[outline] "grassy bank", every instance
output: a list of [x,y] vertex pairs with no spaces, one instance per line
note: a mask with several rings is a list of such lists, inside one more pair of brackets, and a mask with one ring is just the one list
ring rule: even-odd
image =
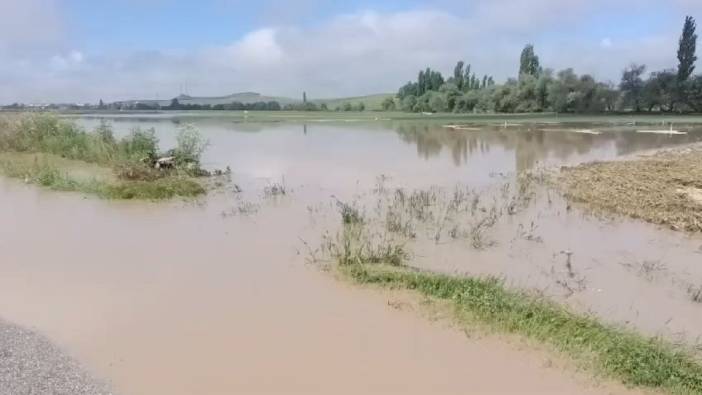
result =
[[569,199],[586,205],[599,211],[620,214],[671,227],[672,229],[696,232],[702,231],[702,148],[697,147],[661,153],[648,157],[624,161],[598,162],[562,169],[559,181]]
[[[46,114],[18,115],[0,118],[0,174],[16,178],[54,190],[86,193],[109,199],[137,199],[158,200],[176,197],[191,197],[206,193],[205,189],[197,178],[204,173],[199,167],[199,158],[205,144],[193,128],[183,128],[178,136],[178,147],[166,153],[160,153],[154,130],[136,129],[128,136],[120,140],[115,139],[110,126],[104,123],[92,132],[85,131],[71,122]],[[170,157],[168,166],[154,166],[163,155]]]
[[676,394],[702,394],[702,365],[691,356],[662,341],[646,338],[633,332],[599,323],[596,319],[575,314],[551,302],[520,292],[508,290],[500,281],[493,279],[463,278],[415,271],[396,266],[365,264],[339,265],[341,273],[361,284],[370,284],[393,289],[412,290],[431,298],[449,302],[455,309],[455,317],[467,324],[481,324],[496,332],[514,334],[545,344],[567,355],[583,367],[595,373],[616,379],[628,385],[659,390]]
[[[554,302],[527,292],[510,289],[497,279],[445,275],[414,269],[405,265],[412,259],[411,244],[418,237],[430,237],[437,241],[452,238],[468,242],[467,246],[480,250],[490,245],[490,230],[501,217],[512,215],[525,207],[532,195],[529,177],[510,188],[504,186],[496,196],[486,197],[476,192],[459,188],[450,193],[441,190],[417,191],[410,193],[399,190],[373,204],[370,211],[355,202],[349,203],[337,202],[342,228],[336,233],[324,232],[319,250],[309,249],[310,261],[329,260],[338,272],[357,283],[416,293],[449,306],[457,324],[467,329],[484,328],[491,332],[512,335],[539,344],[573,361],[580,367],[596,376],[611,378],[627,385],[676,394],[702,394],[702,363],[689,351],[663,340],[649,338],[629,329],[603,323],[595,317],[576,313]],[[380,183],[375,193],[380,195],[386,187]]]

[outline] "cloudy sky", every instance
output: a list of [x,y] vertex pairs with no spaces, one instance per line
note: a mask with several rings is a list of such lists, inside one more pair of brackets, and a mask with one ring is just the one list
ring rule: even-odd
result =
[[685,14],[702,18],[702,0],[441,0],[429,1],[367,0],[322,1],[314,0],[103,0],[0,0],[0,104],[19,102],[90,102],[140,98],[171,98],[185,90],[192,95],[222,95],[243,91],[255,91],[273,95],[299,96],[304,89],[310,97],[334,97],[394,91],[404,82],[415,77],[418,70],[429,65],[447,74],[459,58],[473,65],[473,70],[494,75],[498,81],[517,74],[519,52],[525,43],[533,42],[544,66],[556,69],[574,67],[578,73],[590,73],[601,79],[616,81],[622,68],[630,62],[644,63],[652,70],[676,66],[675,50]]

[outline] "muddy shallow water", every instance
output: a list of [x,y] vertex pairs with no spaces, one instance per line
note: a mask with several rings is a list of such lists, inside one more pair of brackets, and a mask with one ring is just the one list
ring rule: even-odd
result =
[[[664,146],[672,146],[702,139],[702,128],[692,127],[687,135],[644,135],[614,128],[599,135],[520,128],[489,127],[478,131],[452,131],[435,124],[404,123],[242,124],[216,119],[197,119],[194,123],[211,142],[205,158],[206,166],[233,168],[233,180],[244,192],[234,194],[228,186],[199,201],[161,204],[105,202],[77,195],[48,192],[13,181],[0,180],[0,249],[1,253],[0,316],[46,334],[124,394],[327,393],[441,393],[489,392],[576,393],[622,392],[622,388],[600,388],[549,366],[548,357],[538,352],[524,351],[491,338],[471,339],[441,323],[426,321],[413,311],[397,311],[388,305],[389,296],[348,286],[308,263],[303,239],[313,245],[324,230],[335,231],[340,223],[331,196],[373,207],[379,175],[385,175],[388,189],[454,188],[457,183],[488,192],[513,179],[514,173],[542,166],[609,158]],[[687,289],[702,284],[702,238],[675,233],[633,221],[608,221],[584,215],[577,207],[571,209],[556,195],[548,197],[541,192],[527,208],[500,221],[489,233],[495,244],[479,251],[464,240],[418,238],[411,243],[413,265],[440,271],[498,275],[515,287],[537,289],[558,300],[612,322],[691,342],[702,333],[702,305],[691,302]],[[165,146],[173,143],[174,119],[118,119],[112,123],[118,135],[135,126],[155,127]],[[264,188],[274,182],[286,184],[286,196],[265,196]],[[517,231],[534,222],[538,242]],[[566,269],[564,252],[571,252],[571,269]],[[89,118],[80,122],[91,128],[97,121]]]

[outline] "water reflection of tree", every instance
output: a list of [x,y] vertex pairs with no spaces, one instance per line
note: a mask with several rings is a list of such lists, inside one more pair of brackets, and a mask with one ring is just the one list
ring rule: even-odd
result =
[[637,133],[632,130],[623,131],[616,133],[616,139],[615,143],[618,155],[624,155],[646,150],[649,150],[661,147],[666,147],[702,141],[702,128],[696,127],[687,130],[687,134],[681,135],[658,134],[644,133]]
[[453,162],[457,167],[466,163],[471,154],[477,150],[484,152],[489,151],[489,144],[487,141],[468,134],[447,132],[446,128],[437,128],[436,126],[422,125],[410,125],[399,125],[397,131],[401,139],[410,144],[416,144],[418,155],[425,159],[429,159],[433,157],[439,156],[444,147],[449,148]]
[[477,153],[483,154],[490,151],[491,147],[497,146],[515,152],[515,172],[522,172],[533,168],[551,156],[563,161],[575,154],[584,154],[590,151],[604,147],[614,139],[608,134],[598,135],[564,132],[549,132],[541,130],[534,126],[521,129],[505,129],[498,127],[485,127],[481,130],[461,131],[452,130],[439,125],[399,124],[396,130],[402,140],[411,144],[416,144],[418,155],[426,159],[439,156],[444,147],[448,149],[455,165],[460,166],[468,162],[469,158]]

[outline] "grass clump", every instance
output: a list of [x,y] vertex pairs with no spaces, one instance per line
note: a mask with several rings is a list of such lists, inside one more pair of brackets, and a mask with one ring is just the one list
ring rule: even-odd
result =
[[359,224],[359,225],[364,223],[364,218],[360,211],[355,204],[350,204],[337,200],[336,204],[342,219],[342,224],[347,225]]
[[493,279],[462,278],[416,271],[380,265],[342,265],[341,270],[359,283],[378,285],[391,288],[414,290],[428,297],[450,301],[459,313],[500,332],[520,335],[554,347],[599,373],[618,379],[626,384],[684,394],[702,394],[702,365],[686,352],[660,340],[646,338],[633,332],[602,324],[593,318],[575,314],[553,303],[520,292],[508,290],[500,281]]
[[[28,165],[20,160],[13,164],[5,160],[0,168],[6,175],[22,178],[29,183],[33,183],[56,190],[84,192],[112,199],[147,199],[152,200],[167,199],[178,196],[191,197],[205,193],[203,186],[193,178],[210,174],[200,167],[200,158],[208,144],[191,124],[182,126],[177,134],[177,147],[164,153],[159,152],[159,142],[154,129],[133,129],[129,135],[119,140],[115,139],[111,126],[104,121],[91,133],[71,123],[49,114],[32,114],[0,118],[0,153],[17,155],[4,155],[15,160],[23,155],[40,155],[45,161]],[[74,161],[71,166],[81,163],[95,165],[112,170],[114,177],[96,177],[92,180],[78,179],[60,166],[65,160]]]
[[264,187],[264,196],[267,197],[272,198],[284,196],[288,195],[288,190],[284,183],[279,183],[275,182],[271,183]]
[[409,254],[405,248],[404,244],[390,237],[385,233],[373,233],[362,223],[344,225],[342,231],[334,238],[326,237],[323,243],[322,248],[323,252],[329,256],[333,257],[340,265],[345,266],[364,264],[386,264],[394,266],[401,266],[409,258]]
[[200,183],[190,178],[184,177],[167,177],[152,181],[140,181],[122,182],[114,184],[107,184],[102,187],[98,194],[103,197],[111,199],[126,199],[159,200],[168,199],[176,197],[194,197],[206,193],[206,191]]

